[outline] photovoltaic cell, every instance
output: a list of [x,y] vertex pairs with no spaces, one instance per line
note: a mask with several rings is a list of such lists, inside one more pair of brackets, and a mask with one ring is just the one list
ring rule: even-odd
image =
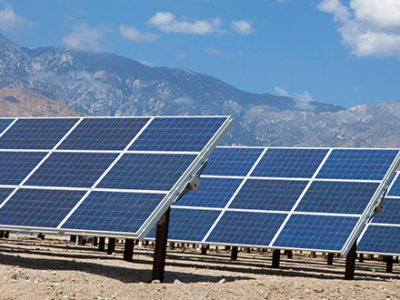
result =
[[132,145],[129,150],[160,151],[201,151],[214,135],[218,129],[226,121],[225,117],[221,118],[217,117],[213,118],[207,117],[192,118],[178,117],[174,118],[155,118]]
[[149,118],[88,118],[82,120],[78,126],[74,130],[63,142],[57,149],[87,150],[123,150],[149,120]]
[[193,161],[196,155],[161,154],[125,154],[112,169],[108,173],[99,184],[98,187],[108,188],[129,189],[154,190],[170,190],[183,173]]
[[241,179],[217,178],[210,178],[202,177],[201,180],[200,186],[197,191],[193,192],[191,191],[174,204],[176,206],[187,206],[210,207],[215,207],[224,208],[239,186],[242,181]]
[[8,188],[0,188],[0,204],[9,196],[14,189]]
[[4,130],[12,123],[13,119],[0,119],[0,136]]
[[139,193],[92,192],[82,203],[62,227],[63,228],[89,230],[120,232],[136,232],[165,196],[161,194]]
[[336,251],[340,251],[343,247],[350,234],[354,228],[359,218],[351,217],[328,216],[324,215],[292,215],[275,241],[273,247],[290,248],[313,249]]
[[400,196],[400,176],[398,176],[393,179],[394,181],[394,182],[389,190],[387,195],[390,196]]
[[290,211],[308,183],[308,181],[286,180],[270,180],[248,179],[228,208],[267,210],[271,210]]
[[202,174],[207,175],[213,175],[236,176],[246,176],[261,154],[264,149],[262,148],[227,148],[221,147],[215,149],[210,157],[206,167]]
[[[209,210],[198,210],[190,209],[172,208],[171,211],[169,227],[168,238],[170,240],[200,241],[201,241],[213,224],[219,215],[221,211]],[[151,238],[155,238],[155,233],[156,231],[154,227],[153,230],[149,233],[147,237]]]
[[316,177],[319,178],[352,179],[375,180],[382,180],[399,151],[397,150],[385,150],[363,149],[358,150],[340,149],[334,149]]
[[268,149],[250,176],[267,177],[286,177],[311,178],[321,163],[328,151],[327,149],[301,149],[271,148],[273,149]]
[[380,183],[360,182],[354,182],[314,181],[309,188],[297,207],[295,211],[312,212],[335,213],[350,214],[362,214],[378,187]]
[[286,214],[261,213],[249,212],[226,211],[214,229],[208,237],[206,242],[213,243],[218,243],[230,245],[249,245],[268,246],[274,235],[279,228],[286,217]]
[[387,226],[369,225],[367,230],[363,236],[361,240],[357,245],[357,251],[361,252],[372,253],[379,253],[383,254],[387,253],[396,254],[400,253],[400,227],[396,226]]
[[7,185],[17,185],[21,183],[26,177],[36,166],[44,157],[48,153],[42,152],[0,152],[0,184]]
[[377,213],[372,220],[372,223],[385,223],[396,224],[400,224],[400,200],[399,198],[395,198],[386,197],[383,201],[383,206],[384,204],[383,210],[381,213]]
[[81,198],[85,192],[79,191],[53,190],[35,189],[19,189],[0,210],[0,224],[21,226],[44,227],[56,227]]
[[0,149],[52,149],[68,132],[79,119],[67,118],[65,119],[20,119],[16,121],[10,129],[5,132],[3,136],[0,137]]
[[76,153],[54,152],[47,159],[33,174],[26,183],[26,185],[47,186],[72,187],[91,187],[115,159],[118,154],[110,153]]

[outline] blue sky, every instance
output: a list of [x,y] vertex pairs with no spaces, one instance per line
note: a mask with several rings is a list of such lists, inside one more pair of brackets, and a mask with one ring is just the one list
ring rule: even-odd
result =
[[267,93],[287,95],[307,101],[312,100],[349,107],[361,104],[372,104],[385,101],[400,100],[400,0],[258,0],[250,1],[226,0],[124,1],[120,0],[100,1],[0,0],[0,33],[22,46],[33,48],[44,46],[67,47],[91,51],[111,52],[134,59],[152,66],[182,67],[213,76],[243,90],[256,93]]

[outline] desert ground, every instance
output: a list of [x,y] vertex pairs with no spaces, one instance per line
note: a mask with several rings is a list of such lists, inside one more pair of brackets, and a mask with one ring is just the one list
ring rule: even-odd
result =
[[319,252],[315,258],[308,252],[293,252],[293,258],[289,259],[282,254],[280,268],[271,268],[271,251],[261,252],[254,248],[250,253],[240,252],[237,261],[230,261],[230,252],[221,247],[210,249],[206,255],[202,255],[199,248],[192,247],[168,249],[164,283],[150,282],[151,278],[153,247],[140,245],[135,247],[132,263],[123,260],[123,244],[117,243],[115,252],[110,255],[90,244],[80,245],[69,241],[69,237],[49,236],[42,240],[33,235],[11,233],[8,239],[0,239],[0,299],[400,299],[400,264],[395,262],[393,273],[386,273],[386,264],[376,258],[372,260],[357,261],[356,266],[355,280],[349,281],[344,280],[344,258],[335,257],[333,265],[327,265],[325,256]]

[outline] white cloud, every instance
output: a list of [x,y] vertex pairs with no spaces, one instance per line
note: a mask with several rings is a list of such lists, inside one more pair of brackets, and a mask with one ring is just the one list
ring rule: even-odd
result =
[[233,30],[241,34],[249,34],[253,32],[254,30],[252,26],[248,21],[240,20],[239,21],[235,21],[231,22],[231,26]]
[[156,41],[159,37],[158,35],[148,32],[141,33],[143,32],[141,32],[133,26],[128,26],[120,25],[119,28],[120,34],[124,37],[130,40],[139,41],[151,42]]
[[241,56],[242,54],[243,56],[243,52],[241,49],[237,54],[231,53],[227,53],[222,50],[214,48],[207,48],[203,51],[206,53],[212,56],[218,57],[221,58],[236,58]]
[[339,23],[338,30],[342,38],[343,44],[350,48],[353,54],[359,57],[367,56],[386,57],[392,56],[400,59],[400,1],[396,0],[350,0],[348,7],[338,0],[322,0],[317,7],[321,11],[334,14],[334,20]]
[[154,63],[150,61],[146,60],[139,60],[137,61],[144,65],[151,67],[155,64]]
[[211,34],[217,32],[221,32],[220,25],[221,27],[221,22],[219,18],[215,18],[207,20],[194,20],[193,22],[189,22],[180,17],[179,21],[172,13],[168,12],[157,12],[154,16],[150,18],[149,23],[151,26],[155,27],[164,32],[170,33],[171,32],[177,33],[196,34],[204,35]]
[[295,102],[295,106],[300,109],[307,110],[311,110],[315,109],[311,102],[315,102],[315,101],[307,91],[306,91],[302,93],[296,93],[295,95],[291,96],[288,91],[280,87],[274,87],[274,90],[278,95],[292,98]]
[[284,89],[280,87],[274,87],[274,90],[278,95],[283,96],[289,97],[290,96],[288,92]]
[[73,27],[73,32],[64,37],[62,41],[63,41],[64,45],[70,48],[75,49],[91,51],[101,51],[100,41],[103,37],[103,32],[97,29],[91,28],[86,24],[81,24]]
[[32,25],[33,23],[20,16],[16,15],[14,11],[11,7],[7,7],[2,10],[0,10],[0,29],[5,31],[26,26]]

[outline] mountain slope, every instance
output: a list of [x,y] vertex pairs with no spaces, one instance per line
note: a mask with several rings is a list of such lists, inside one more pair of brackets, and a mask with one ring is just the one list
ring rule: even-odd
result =
[[[23,88],[35,91],[49,98],[60,100],[76,111],[93,115],[232,115],[236,124],[225,140],[225,144],[263,145],[280,146],[357,146],[372,147],[399,146],[400,116],[400,102],[388,102],[372,106],[359,106],[349,109],[316,102],[300,102],[287,97],[283,97],[266,94],[252,94],[237,89],[215,78],[184,69],[149,67],[130,59],[107,53],[90,53],[61,48],[41,48],[33,50],[20,47],[0,35],[0,88]],[[5,105],[1,105],[0,110],[4,114]]]
[[82,116],[83,114],[75,111],[68,107],[64,102],[52,100],[44,96],[32,91],[24,89],[0,89],[0,117],[31,117],[29,116],[40,117],[47,116],[45,117],[62,116]]

